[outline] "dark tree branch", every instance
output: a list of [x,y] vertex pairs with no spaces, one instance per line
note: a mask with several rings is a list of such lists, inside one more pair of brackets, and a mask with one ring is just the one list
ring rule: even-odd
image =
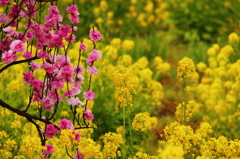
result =
[[[37,120],[43,122],[47,124],[52,124],[49,120],[41,118],[37,116],[33,115],[30,114],[25,112],[26,111],[22,111],[11,106],[0,99],[0,105],[5,108],[15,113],[28,119],[29,120],[34,120],[32,119]],[[54,126],[58,128],[56,125]]]
[[33,57],[31,58],[23,60],[15,61],[14,61],[0,69],[0,74],[2,72],[9,67],[13,65],[14,65],[27,62],[37,59],[39,58],[37,57]]

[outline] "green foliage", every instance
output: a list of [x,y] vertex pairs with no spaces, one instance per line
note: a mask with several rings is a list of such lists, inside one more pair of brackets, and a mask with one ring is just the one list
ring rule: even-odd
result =
[[168,4],[168,10],[170,13],[170,22],[173,26],[172,27],[173,32],[177,34],[179,40],[184,40],[185,42],[202,40],[208,42],[212,42],[217,39],[220,40],[223,35],[227,35],[234,31],[239,31],[238,23],[239,23],[240,14],[238,13],[240,8],[239,1],[233,0],[225,0],[227,1],[219,0],[200,0],[202,1],[196,0],[166,0]]

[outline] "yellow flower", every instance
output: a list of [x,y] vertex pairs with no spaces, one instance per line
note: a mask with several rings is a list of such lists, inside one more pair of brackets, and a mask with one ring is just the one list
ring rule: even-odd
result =
[[127,40],[127,39],[123,41],[122,44],[122,48],[129,51],[133,49],[135,44],[134,41],[130,40]]
[[152,13],[153,12],[154,4],[153,2],[149,1],[147,1],[147,3],[145,7],[144,8],[145,11],[149,13]]
[[108,5],[106,1],[105,0],[101,0],[100,3],[100,8],[103,12],[107,11],[108,7]]
[[171,66],[168,62],[164,62],[156,66],[156,70],[162,72],[160,73],[165,73],[169,71],[171,67]]
[[239,36],[234,32],[230,34],[229,33],[228,39],[230,43],[234,43],[239,42]]
[[132,125],[133,129],[137,130],[144,131],[148,129],[150,130],[152,127],[151,121],[150,118],[150,114],[147,112],[143,112],[145,113],[140,113],[136,114],[132,123]]
[[113,38],[110,43],[110,45],[117,48],[118,50],[120,48],[121,44],[121,39],[119,38]]
[[180,60],[178,64],[179,64],[178,68],[177,69],[177,78],[180,82],[181,81],[184,79],[188,79],[192,78],[195,72],[195,66],[193,61],[191,61],[193,60],[187,57],[185,57],[181,60]]
[[208,56],[215,56],[217,51],[216,50],[216,49],[212,47],[208,49],[207,52]]
[[161,159],[184,159],[184,151],[182,147],[182,146],[167,145],[164,149],[164,150],[157,151],[159,152],[159,157],[160,155]]
[[206,70],[207,66],[205,63],[201,62],[196,65],[196,66],[199,71],[200,72],[204,72]]
[[[183,102],[184,103],[179,103],[177,107],[176,108],[175,116],[178,122],[189,121],[192,116],[192,114],[190,104],[186,104],[186,106],[185,103]],[[185,104],[185,116],[184,115],[183,108],[184,106]]]
[[117,134],[112,132],[108,132],[110,133],[107,133],[100,137],[103,139],[104,146],[103,149],[103,153],[105,158],[115,158],[117,155],[117,149],[121,146],[119,145],[123,144],[123,138],[121,134]]
[[97,7],[93,9],[93,14],[94,12],[95,17],[98,17],[101,11],[100,8]]

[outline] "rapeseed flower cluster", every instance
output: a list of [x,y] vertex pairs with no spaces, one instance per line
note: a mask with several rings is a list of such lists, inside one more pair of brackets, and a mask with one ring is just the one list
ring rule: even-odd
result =
[[[185,120],[186,122],[190,121],[190,120],[192,116],[192,112],[191,112],[192,110],[190,104],[187,103],[186,105],[183,101],[183,103],[179,103],[177,107],[176,106],[175,116],[178,122],[183,122]],[[184,110],[185,112],[185,117],[184,114]]]
[[134,86],[132,83],[132,77],[130,72],[127,68],[123,67],[120,67],[118,71],[117,69],[113,74],[113,78],[114,82],[115,90],[114,96],[116,104],[115,105],[116,110],[118,110],[118,108],[126,107],[127,106],[131,107],[133,106],[132,101],[132,91],[134,94],[135,90]]
[[117,157],[117,151],[119,147],[123,144],[124,140],[121,134],[110,132],[108,133],[107,133],[100,137],[103,139],[104,146],[103,149],[103,154],[104,158],[113,158]]
[[101,151],[101,145],[100,145],[92,139],[90,138],[85,137],[81,137],[81,140],[78,146],[78,148],[83,155],[84,155],[84,159],[87,158],[85,159],[97,158],[102,159],[103,157],[103,153]]
[[154,59],[154,63],[156,72],[165,73],[169,71],[171,67],[171,66],[168,62],[164,62],[162,58],[160,56],[156,56]]
[[15,140],[10,138],[8,134],[4,131],[0,131],[0,157],[3,158],[12,158],[17,149],[17,144]]
[[196,70],[193,60],[187,57],[185,57],[181,60],[180,60],[178,64],[179,64],[178,68],[177,69],[177,78],[179,81],[183,81],[185,79],[192,79],[194,78],[194,74]]
[[38,158],[42,156],[39,155],[41,155],[41,151],[45,149],[45,147],[43,146],[41,146],[41,142],[39,137],[37,136],[24,135],[24,138],[23,136],[20,148],[20,152],[24,154],[26,156],[30,157],[30,159]]
[[133,129],[135,129],[137,131],[144,131],[148,129],[149,130],[150,130],[155,126],[157,125],[157,120],[154,120],[157,118],[153,117],[150,117],[150,114],[147,112],[143,112],[145,113],[140,113],[136,114],[133,120],[132,125]]
[[209,117],[203,117],[203,120],[210,123],[214,128],[215,130],[226,129],[225,135],[232,137],[236,137],[237,128],[236,126],[238,119],[239,121],[238,115],[240,111],[238,102],[237,98],[239,94],[239,70],[240,64],[239,60],[233,61],[230,59],[237,54],[238,54],[235,49],[237,49],[231,42],[232,38],[237,37],[235,32],[229,35],[229,41],[230,45],[226,45],[221,48],[217,43],[207,50],[208,60],[208,65],[201,62],[197,65],[197,69],[202,75],[200,82],[196,87],[196,96],[198,99],[198,103],[202,105],[200,111],[206,111],[212,113],[207,113]]

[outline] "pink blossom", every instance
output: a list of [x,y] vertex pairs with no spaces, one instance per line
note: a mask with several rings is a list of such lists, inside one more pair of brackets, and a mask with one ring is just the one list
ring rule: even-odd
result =
[[8,16],[5,14],[0,14],[0,23],[3,24],[7,23],[8,21]]
[[32,102],[39,101],[41,100],[42,94],[43,93],[34,93],[33,96]]
[[50,98],[48,96],[44,96],[42,100],[41,101],[41,107],[47,111],[49,111],[53,110],[54,101]]
[[20,6],[16,5],[14,5],[10,7],[11,12],[8,14],[8,17],[10,18],[14,18],[19,15],[17,14],[19,13],[21,9]]
[[96,75],[98,73],[98,69],[94,66],[90,66],[92,67],[88,67],[87,73],[88,72],[93,75]]
[[6,32],[7,34],[7,36],[12,36],[16,33],[15,32],[11,27],[6,27],[8,28],[3,28],[3,32]]
[[48,53],[44,51],[39,51],[41,52],[37,53],[37,57],[40,58],[47,58],[48,57]]
[[25,25],[24,23],[24,28],[30,28],[32,31],[32,27],[35,25],[33,20],[29,20],[28,23],[27,21]]
[[23,42],[23,44],[26,40],[26,38],[23,33],[19,32],[16,32],[16,38],[17,38]]
[[79,88],[72,88],[71,90],[73,95],[71,96],[73,96],[77,95],[81,92]]
[[77,23],[77,25],[80,21],[78,16],[81,14],[78,12],[78,9],[76,5],[73,5],[69,7],[65,10],[73,16],[69,17],[70,21],[70,22],[75,23]]
[[25,84],[30,84],[34,78],[34,77],[33,73],[29,72],[25,72],[23,75],[23,80]]
[[48,7],[48,12],[50,13],[46,16],[45,17],[46,21],[58,21],[58,22],[62,21],[63,17],[61,16],[59,11],[57,7],[57,6],[52,5],[49,9]]
[[9,38],[3,38],[1,43],[0,44],[0,48],[4,51],[8,51],[10,49],[11,39]]
[[66,9],[67,12],[71,14],[75,14],[78,13],[78,9],[76,5],[73,5],[69,7]]
[[84,103],[80,101],[78,97],[72,97],[67,100],[67,105],[75,106],[79,105],[77,106],[80,106],[84,105]]
[[67,74],[63,72],[61,72],[61,78],[65,81],[70,82],[74,82],[73,77],[72,79],[72,74]]
[[54,103],[59,102],[63,101],[62,100],[62,97],[58,95],[58,93],[54,90],[49,90],[51,91],[47,91],[49,92],[47,93],[49,97],[53,100]]
[[94,49],[90,52],[90,54],[86,60],[87,64],[91,66],[94,61],[97,61],[97,59],[102,57],[101,52]]
[[78,16],[73,16],[69,17],[69,19],[71,23],[76,23],[77,25],[80,21]]
[[82,74],[77,74],[75,77],[77,82],[78,82],[82,83],[84,80],[84,76],[80,75]]
[[36,16],[36,12],[37,8],[36,9],[35,5],[29,4],[27,6],[27,10],[21,10],[19,14],[21,17],[28,18],[32,18]]
[[58,130],[53,124],[49,124],[46,126],[46,130],[45,134],[47,138],[51,138],[56,135],[57,132],[58,134]]
[[[56,58],[58,62],[59,62],[61,66],[66,66],[64,65],[70,64],[70,59],[67,55],[67,57],[64,55],[58,55]],[[67,58],[67,59],[66,60],[66,58]]]
[[73,34],[69,35],[68,34],[65,38],[66,41],[75,41],[76,40],[76,36]]
[[45,62],[42,64],[42,68],[48,73],[52,74],[56,68],[47,62]]
[[65,92],[62,94],[66,97],[73,96],[73,94],[72,90],[70,90]]
[[36,78],[34,78],[31,82],[32,90],[35,91],[41,91],[43,89],[44,83],[40,80]]
[[59,123],[60,130],[61,129],[70,129],[74,130],[74,125],[73,127],[72,121],[66,119],[62,119]]
[[30,64],[30,68],[33,70],[40,69],[41,67],[41,65],[40,64],[35,62],[31,62]]
[[73,69],[70,65],[66,65],[65,67],[64,65],[62,72],[68,74],[72,74],[73,73]]
[[74,73],[81,73],[85,70],[84,69],[83,67],[79,65],[80,66],[74,66],[73,69]]
[[86,50],[87,48],[85,44],[81,43],[80,46],[81,51],[82,50]]
[[34,36],[32,32],[26,32],[25,37],[27,41],[29,41],[33,40]]
[[76,141],[80,141],[80,132],[73,132],[73,133],[75,136],[74,140]]
[[87,61],[88,65],[93,65],[91,64],[95,61],[97,61],[97,59],[102,57],[101,52],[94,49],[90,52],[90,54],[86,60],[86,63]]
[[61,47],[65,46],[64,45],[62,37],[57,35],[54,35],[52,40],[54,41],[56,46]]
[[40,159],[48,159],[48,157],[44,154],[43,153]]
[[93,120],[94,119],[94,115],[91,113],[90,112],[86,107],[84,110],[83,108],[84,116],[87,120]]
[[90,52],[90,55],[94,60],[95,58],[95,62],[98,58],[101,58],[102,57],[101,52],[94,49]]
[[42,153],[49,154],[50,154],[54,152],[54,147],[51,145],[45,145],[47,149],[42,151],[44,152]]
[[76,82],[72,84],[72,88],[82,88],[81,85],[81,83]]
[[79,29],[75,26],[73,28],[74,33],[75,32]]
[[30,4],[29,4],[27,8],[27,10],[23,10],[22,8],[19,14],[19,16],[23,17],[24,18],[32,18],[36,16],[36,10],[37,10],[35,6]]
[[5,51],[7,52],[3,52],[2,55],[2,59],[4,63],[8,64],[12,61],[14,60],[13,55],[11,51]]
[[84,159],[84,157],[78,150],[77,152],[74,156],[74,159]]
[[39,43],[37,43],[35,47],[36,47],[37,50],[42,50],[43,49],[43,45]]
[[62,37],[66,37],[68,34],[72,32],[72,30],[70,26],[71,25],[61,25],[59,30],[58,35],[61,35]]
[[25,52],[21,55],[25,58],[28,59],[33,57],[31,52]]
[[7,4],[11,1],[9,0],[0,0],[0,6],[8,5]]
[[63,89],[64,87],[64,83],[61,81],[53,81],[52,84],[52,88],[59,90],[59,89]]
[[[18,23],[15,19],[14,21],[11,21],[10,24],[11,27],[17,27]],[[9,16],[9,14],[7,15]],[[10,18],[11,17],[9,17],[9,18]]]
[[12,41],[12,43],[10,45],[11,50],[13,50],[13,52],[20,52],[25,50],[25,48],[24,43],[20,40],[16,40]]
[[95,94],[91,91],[90,90],[86,92],[84,92],[84,99],[89,100],[93,100],[95,98]]
[[92,30],[89,35],[89,38],[94,42],[99,41],[101,38],[101,33],[100,32],[96,30]]

